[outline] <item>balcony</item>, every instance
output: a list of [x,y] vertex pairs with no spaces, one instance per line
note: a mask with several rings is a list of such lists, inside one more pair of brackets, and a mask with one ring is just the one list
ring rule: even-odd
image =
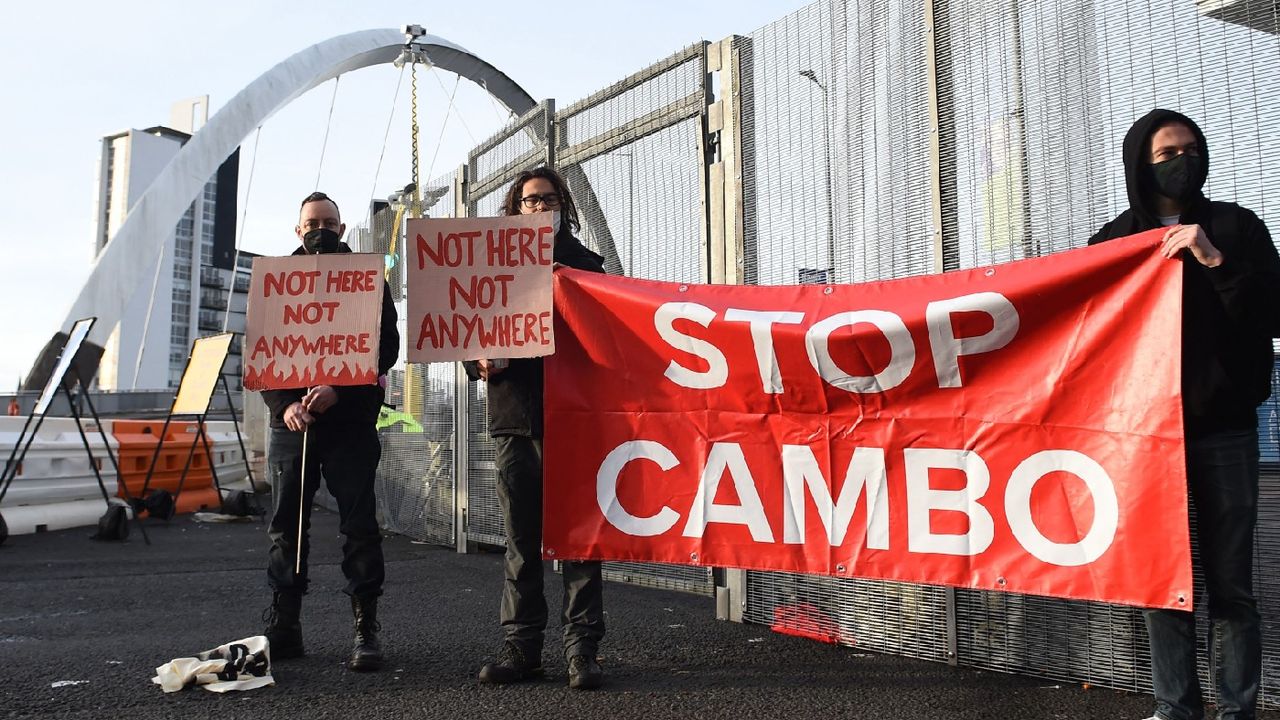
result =
[[227,299],[223,292],[216,290],[212,291],[204,290],[200,294],[200,307],[218,310],[225,310],[227,306]]
[[202,331],[221,332],[222,328],[222,314],[214,311],[201,310],[198,314],[198,328]]
[[209,287],[221,288],[225,287],[225,280],[222,274],[218,269],[209,267],[202,267],[200,273],[200,283],[202,286]]

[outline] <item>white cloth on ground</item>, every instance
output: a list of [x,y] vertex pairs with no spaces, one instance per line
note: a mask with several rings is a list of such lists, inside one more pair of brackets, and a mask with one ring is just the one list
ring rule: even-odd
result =
[[151,680],[167,693],[175,692],[191,685],[197,685],[207,690],[220,693],[232,690],[248,690],[274,685],[270,664],[269,645],[266,637],[260,635],[230,642],[213,649],[199,653],[194,657],[177,658],[156,668],[156,675]]

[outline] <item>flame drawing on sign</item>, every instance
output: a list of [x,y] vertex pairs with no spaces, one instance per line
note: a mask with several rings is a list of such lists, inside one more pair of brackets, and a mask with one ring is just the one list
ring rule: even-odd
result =
[[260,369],[250,364],[246,364],[244,372],[243,383],[245,389],[254,391],[278,389],[311,387],[317,385],[336,385],[340,386],[377,384],[377,372],[375,367],[364,367],[344,361],[326,366],[326,357],[320,357],[315,361],[314,366],[303,366],[301,373],[297,364],[287,363],[289,372],[277,367],[274,359]]

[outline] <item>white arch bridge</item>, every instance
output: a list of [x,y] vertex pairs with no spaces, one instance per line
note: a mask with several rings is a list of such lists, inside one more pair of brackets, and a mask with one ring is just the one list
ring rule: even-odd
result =
[[24,390],[42,389],[75,320],[92,315],[98,319],[74,361],[86,381],[95,374],[104,346],[135,290],[146,283],[150,265],[139,258],[156,258],[178,221],[219,167],[255,129],[282,108],[311,89],[346,72],[396,61],[408,50],[417,59],[476,83],[518,117],[536,106],[534,99],[509,77],[470,51],[438,36],[382,28],[345,34],[313,45],[280,62],[245,87],[192,136],[129,211],[125,221],[104,248],[59,329],[41,351],[23,385]]

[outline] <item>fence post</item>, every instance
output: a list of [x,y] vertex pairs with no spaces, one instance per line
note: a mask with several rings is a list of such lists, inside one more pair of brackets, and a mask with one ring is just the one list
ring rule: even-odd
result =
[[[948,262],[946,248],[946,228],[954,222],[955,207],[954,168],[955,147],[950,148],[948,168],[943,167],[944,153],[943,122],[945,114],[949,119],[952,115],[950,84],[945,72],[939,72],[939,53],[950,55],[945,45],[945,0],[935,0],[942,8],[943,18],[939,19],[934,0],[923,0],[925,57],[928,100],[931,212],[933,231],[933,271],[940,273],[952,268],[955,262]],[[946,588],[945,595],[947,662],[953,666],[958,664],[956,588]],[[954,131],[946,136],[954,142]],[[953,185],[949,188],[943,186],[947,182]]]
[[547,167],[555,168],[557,144],[559,140],[556,121],[555,101],[552,97],[543,101],[544,113],[542,138],[545,145],[545,163]]
[[[468,541],[469,483],[470,451],[469,435],[470,423],[470,381],[461,363],[455,363],[453,432],[454,436],[453,468],[454,476],[454,536],[456,553],[467,553],[475,549],[475,544]],[[463,164],[457,170],[453,184],[454,207],[453,211],[454,217],[466,217],[468,213],[468,164]]]
[[[704,249],[706,281],[719,284],[742,284],[744,280],[743,231],[744,227],[741,104],[740,58],[736,43],[742,38],[731,36],[705,47],[707,77],[707,104],[704,119],[704,145],[702,149],[704,198]],[[718,569],[714,572],[717,619],[742,623],[746,602],[746,570]]]
[[708,211],[706,231],[707,281],[720,284],[740,284],[744,282],[743,229],[743,191],[740,60],[736,44],[739,36],[731,36],[707,47],[707,73],[718,82],[719,94],[708,105],[705,122],[706,131],[704,155],[707,195],[705,203]]

